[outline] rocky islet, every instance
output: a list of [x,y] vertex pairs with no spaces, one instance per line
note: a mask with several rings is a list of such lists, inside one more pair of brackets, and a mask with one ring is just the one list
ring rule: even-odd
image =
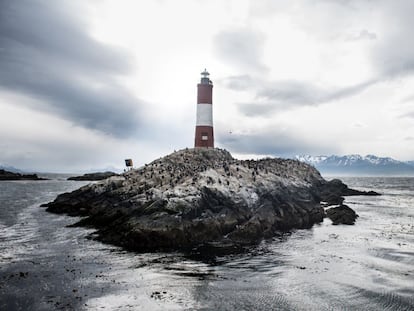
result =
[[199,250],[236,251],[244,247],[258,242],[264,238],[269,238],[283,231],[295,228],[309,228],[314,224],[322,221],[325,216],[324,205],[342,205],[344,195],[374,195],[374,192],[362,192],[350,189],[339,180],[326,181],[314,167],[295,160],[272,158],[257,160],[236,160],[227,151],[220,149],[196,149],[183,149],[156,160],[138,169],[91,184],[69,193],[59,195],[54,201],[44,205],[49,212],[66,214],[74,216],[84,216],[76,225],[93,227],[97,229],[96,236],[99,240],[137,251]]

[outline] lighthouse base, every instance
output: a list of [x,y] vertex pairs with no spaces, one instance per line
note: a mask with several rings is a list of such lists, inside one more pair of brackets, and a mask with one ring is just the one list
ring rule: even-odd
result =
[[197,147],[214,148],[214,142],[213,127],[209,126],[196,126],[195,139],[195,145],[196,149]]

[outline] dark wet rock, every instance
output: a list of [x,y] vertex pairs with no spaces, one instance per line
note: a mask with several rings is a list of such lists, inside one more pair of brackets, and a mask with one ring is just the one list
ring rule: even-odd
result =
[[350,191],[342,182],[324,180],[315,168],[295,160],[277,159],[269,159],[240,161],[233,158],[227,151],[218,149],[185,149],[156,160],[138,169],[85,186],[73,192],[59,195],[54,201],[45,205],[48,212],[61,213],[76,216],[85,216],[77,225],[97,228],[96,236],[102,241],[138,251],[187,250],[197,253],[226,253],[239,251],[244,247],[258,242],[264,238],[269,238],[292,228],[309,228],[315,223],[323,221],[325,213],[320,201],[342,202],[342,195]]
[[333,180],[323,183],[317,188],[320,193],[321,201],[328,203],[328,205],[338,205],[342,204],[344,200],[343,196],[354,196],[361,195],[376,196],[381,194],[373,191],[361,191],[353,189],[348,188],[348,186],[338,179],[333,179]]
[[28,276],[28,272],[19,272],[19,277],[22,278],[26,278]]
[[70,177],[66,180],[83,181],[98,181],[106,179],[113,176],[118,176],[118,174],[113,172],[108,171],[106,172],[100,172],[84,174],[85,175],[79,176]]
[[336,225],[340,224],[353,225],[358,217],[359,217],[354,210],[349,207],[349,206],[342,204],[342,205],[335,207],[330,208],[326,210],[326,214],[329,219],[331,219],[333,224]]
[[48,179],[38,177],[38,175],[36,174],[23,174],[10,172],[3,169],[0,169],[0,182],[1,180],[5,181],[10,180],[8,181],[21,180],[46,180]]

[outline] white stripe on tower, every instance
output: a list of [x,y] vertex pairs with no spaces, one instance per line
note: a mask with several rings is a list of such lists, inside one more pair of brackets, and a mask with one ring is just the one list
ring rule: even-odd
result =
[[212,104],[210,103],[201,103],[197,104],[197,118],[196,125],[199,126],[209,126],[213,127],[213,123]]

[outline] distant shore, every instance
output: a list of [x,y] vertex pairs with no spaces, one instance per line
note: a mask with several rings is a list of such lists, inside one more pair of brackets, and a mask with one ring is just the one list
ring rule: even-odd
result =
[[118,176],[118,174],[113,172],[108,171],[104,172],[88,173],[80,176],[76,176],[70,177],[66,180],[83,181],[96,181],[103,180],[110,177],[114,176]]
[[40,177],[39,178],[37,174],[23,174],[10,172],[2,169],[0,169],[0,181],[8,181],[27,180],[48,180],[48,179]]

